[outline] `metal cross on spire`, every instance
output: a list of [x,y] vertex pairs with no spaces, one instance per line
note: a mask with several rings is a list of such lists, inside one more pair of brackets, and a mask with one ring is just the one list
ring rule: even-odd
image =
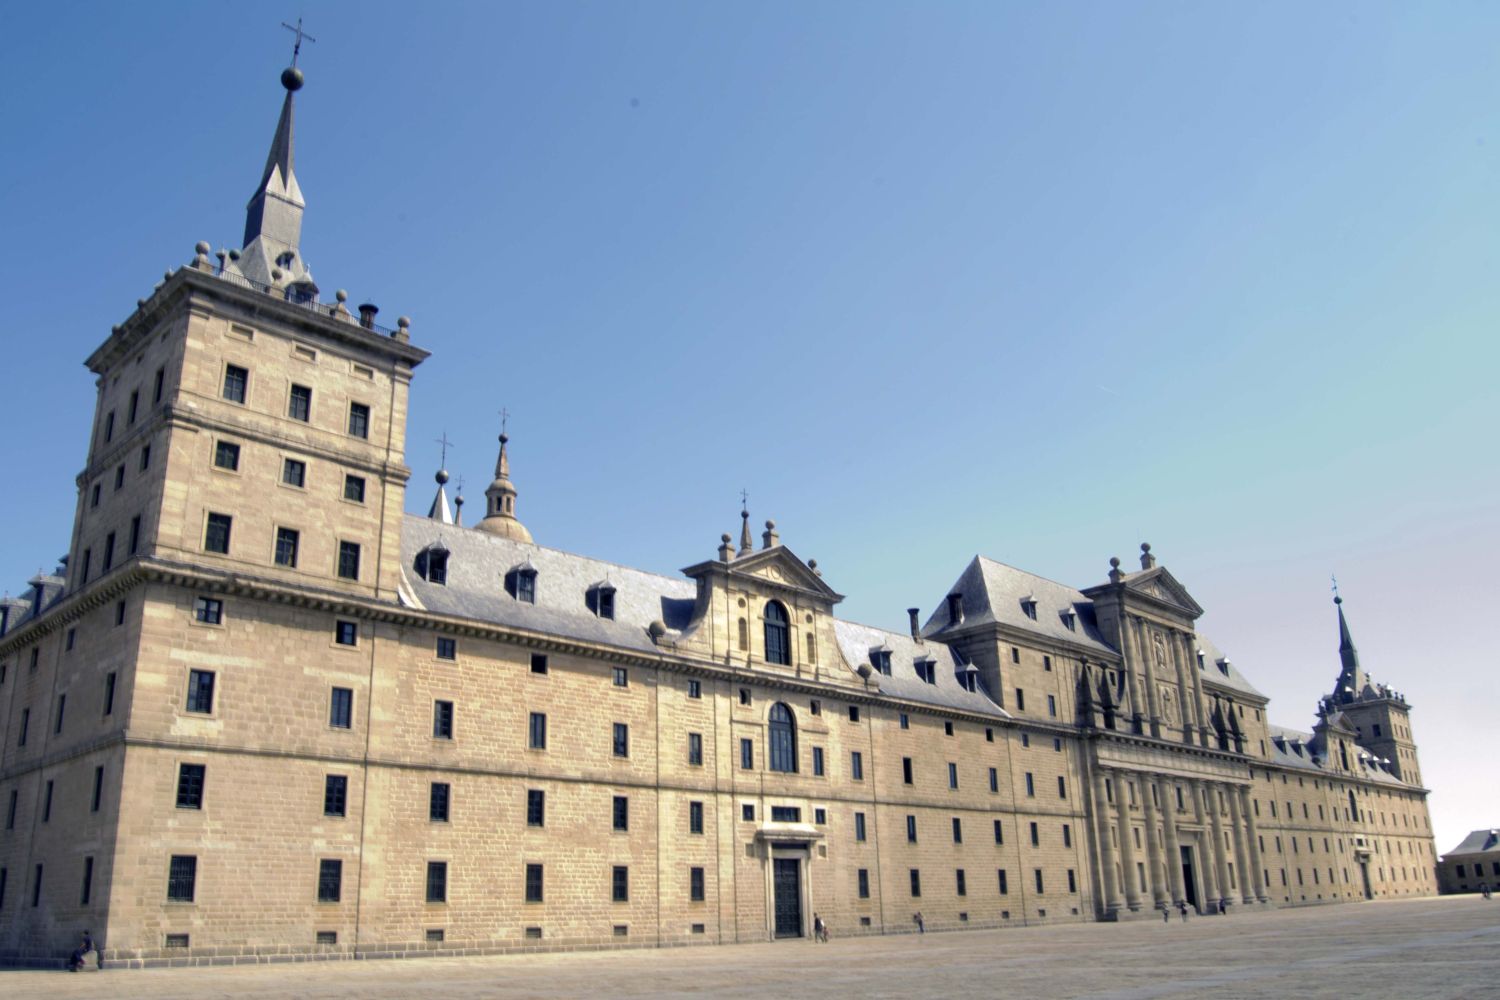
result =
[[1336,575],[1331,575],[1332,584],[1331,588],[1336,600],[1340,597]]
[[741,492],[742,506],[742,510],[747,510],[748,500],[748,491],[742,488]]
[[505,434],[507,427],[509,414],[508,409],[502,407],[498,414],[502,417],[502,434]]
[[282,27],[294,33],[296,37],[291,65],[294,69],[297,64],[297,59],[300,53],[300,47],[303,41],[316,42],[315,38],[305,33],[302,28],[302,18],[300,17],[295,26],[282,22]]
[[442,449],[441,453],[440,468],[446,468],[446,451],[451,443],[446,437],[446,430],[444,430],[441,437],[434,442],[439,443]]

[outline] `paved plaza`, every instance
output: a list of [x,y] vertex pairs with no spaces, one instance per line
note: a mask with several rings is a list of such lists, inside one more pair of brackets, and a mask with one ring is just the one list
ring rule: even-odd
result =
[[1500,902],[1460,897],[1331,906],[1169,923],[1092,924],[837,940],[823,946],[809,942],[495,957],[268,965],[221,968],[126,970],[74,975],[61,972],[0,971],[0,998],[102,997],[149,1000],[217,998],[445,998],[569,996],[630,997],[714,996],[768,998],[781,996],[1095,998],[1102,1000],[1289,998],[1500,998]]

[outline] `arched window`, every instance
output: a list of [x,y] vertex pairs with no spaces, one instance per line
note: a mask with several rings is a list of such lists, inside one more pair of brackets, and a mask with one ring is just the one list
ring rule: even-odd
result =
[[791,661],[789,638],[788,617],[785,609],[778,601],[769,601],[764,610],[765,651],[765,659],[770,663],[790,665]]
[[776,703],[770,709],[768,718],[769,732],[769,769],[775,771],[796,773],[797,769],[797,757],[795,723],[790,709],[783,703]]

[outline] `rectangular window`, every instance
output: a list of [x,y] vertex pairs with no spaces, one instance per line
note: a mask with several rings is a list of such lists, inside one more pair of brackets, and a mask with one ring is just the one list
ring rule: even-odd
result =
[[140,395],[139,390],[134,390],[130,393],[127,417],[127,426],[133,425],[137,417]]
[[994,793],[998,793],[998,772],[997,768],[990,767],[988,771],[989,787],[990,792]]
[[1038,823],[1033,821],[1029,823],[1030,841],[1033,847],[1039,846],[1039,827]]
[[348,729],[352,727],[352,706],[353,694],[352,689],[337,687],[331,688],[329,723],[330,727]]
[[952,721],[945,721],[944,723],[945,735],[951,737],[954,735],[954,727]]
[[541,828],[545,826],[545,791],[536,789],[527,789],[527,826]]
[[341,897],[342,861],[338,859],[320,859],[318,883],[318,902],[339,902]]
[[104,432],[106,444],[112,440],[115,423],[115,414],[112,410],[106,417]]
[[529,716],[529,726],[528,745],[530,749],[545,750],[547,745],[547,716],[543,713],[532,712]]
[[276,565],[292,568],[297,566],[300,533],[296,530],[282,527],[277,529],[274,557]]
[[1026,793],[1028,797],[1035,797],[1035,789],[1034,776],[1032,772],[1025,772],[1025,779]]
[[213,709],[215,675],[212,671],[191,670],[185,708],[186,712],[209,714]]
[[24,746],[26,745],[29,728],[29,720],[30,708],[23,708],[22,712],[20,729],[18,741],[18,746]]
[[823,748],[819,747],[812,747],[813,772],[814,776],[824,776],[825,772],[824,753]]
[[229,515],[218,513],[209,513],[207,519],[204,543],[204,550],[211,553],[228,554],[230,545],[230,540],[233,518]]
[[627,866],[613,866],[612,873],[612,901],[617,902],[629,902],[629,872]]
[[283,463],[282,482],[287,485],[298,488],[305,488],[306,470],[306,462],[290,458],[285,458]]
[[447,903],[447,888],[448,876],[447,863],[442,861],[428,861],[427,866],[426,889],[426,903]]
[[155,372],[153,387],[153,405],[161,402],[163,397],[164,385],[164,368],[160,368]]
[[41,817],[41,822],[46,823],[50,821],[50,813],[53,799],[54,787],[54,780],[50,779],[45,782],[43,806]]
[[905,730],[910,728],[909,715],[903,712],[899,714],[899,728]]
[[339,545],[338,566],[338,576],[343,579],[358,580],[360,567],[360,545],[354,542],[340,541]]
[[6,828],[8,830],[14,829],[18,803],[18,790],[13,789],[10,794],[7,813]]
[[1057,712],[1056,699],[1054,695],[1047,695],[1048,711],[1048,715],[1051,717],[1057,717]]
[[689,833],[702,835],[704,831],[704,822],[703,803],[700,801],[691,801],[689,804]]
[[244,404],[246,397],[246,390],[248,379],[248,370],[242,367],[231,365],[226,365],[223,384],[222,397],[227,400],[235,403]]
[[948,785],[950,789],[956,789],[959,787],[958,782],[958,777],[957,766],[955,762],[948,762]]
[[627,668],[621,667],[614,667],[612,670],[612,680],[613,686],[620,687],[628,687],[628,672]]
[[903,756],[902,760],[903,780],[904,784],[910,785],[914,784],[913,767],[912,758]]
[[98,812],[101,806],[103,789],[104,773],[104,766],[95,766],[93,789],[91,797],[90,812]]
[[365,482],[364,478],[350,474],[346,474],[344,484],[343,499],[362,504],[365,500]]
[[358,644],[358,623],[353,621],[336,620],[335,627],[335,641],[337,645],[354,646]]
[[91,559],[91,549],[85,549],[82,558],[80,572],[80,582],[82,583],[87,581],[90,569]]
[[348,435],[364,439],[369,436],[370,409],[368,405],[356,402],[352,402],[349,409],[348,422]]
[[615,757],[628,758],[629,754],[629,732],[628,725],[624,723],[613,723],[613,729],[612,752]]
[[1064,847],[1071,848],[1072,846],[1071,829],[1070,825],[1066,823],[1062,825],[1062,835]]
[[175,902],[194,902],[195,891],[197,860],[196,856],[174,855],[170,857],[167,900]]
[[194,609],[195,618],[199,623],[212,624],[221,624],[223,604],[222,600],[203,597],[198,597],[195,602]]
[[456,661],[456,639],[448,637],[438,637],[436,640],[436,657],[443,660]]
[[54,735],[62,734],[63,729],[64,718],[66,702],[66,694],[59,694],[57,701],[57,705],[55,718]]
[[525,901],[529,903],[539,903],[544,901],[544,872],[543,865],[529,862],[525,867]]
[[140,540],[141,517],[137,515],[132,518],[130,527],[128,549],[128,555],[134,555],[138,552]]
[[917,819],[915,815],[908,814],[906,817],[906,826],[907,842],[912,843],[917,843]]
[[740,741],[740,751],[741,769],[750,770],[754,768],[754,747],[753,740],[748,738],[742,738]]
[[913,898],[919,898],[921,895],[920,871],[914,868],[909,870],[910,888],[910,893]]
[[629,802],[627,796],[614,796],[612,808],[612,830],[617,831],[628,831],[629,825]]
[[101,572],[108,572],[112,567],[114,555],[115,541],[116,537],[114,532],[109,532],[106,537],[103,553]]
[[231,441],[216,441],[213,446],[213,464],[216,469],[226,469],[230,472],[240,472],[240,446]]
[[694,866],[690,868],[690,902],[701,902],[705,900],[705,871],[703,867]]
[[37,863],[35,867],[31,907],[35,908],[39,907],[41,894],[44,869],[43,864]]
[[956,879],[956,894],[959,896],[966,896],[966,875],[964,869],[959,869],[955,871]]
[[755,818],[755,806],[751,803],[742,803],[742,821],[749,822],[753,822]]
[[124,624],[125,620],[126,602],[122,600],[116,603],[115,625],[119,626]]
[[701,699],[701,682],[697,680],[689,680],[687,686],[687,697],[690,699]]
[[1003,836],[1003,827],[1001,819],[994,819],[993,824],[994,843],[1003,845],[1004,841]]
[[143,472],[149,468],[151,459],[151,446],[148,444],[143,446],[140,453],[139,468]]
[[869,875],[868,869],[862,868],[857,870],[857,886],[858,898],[866,899],[870,898]]
[[960,817],[952,817],[952,829],[953,841],[955,844],[962,843],[962,826]]
[[84,867],[81,897],[80,901],[82,905],[89,905],[91,894],[94,860],[93,856],[89,856],[84,858]]
[[429,807],[429,821],[434,822],[449,822],[451,787],[447,782],[434,782],[430,784]]
[[703,762],[702,735],[698,733],[688,733],[688,763],[693,766],[701,766]]
[[997,869],[998,881],[998,889],[1000,895],[1008,895],[1008,881],[1007,872],[1003,869]]
[[534,674],[544,675],[548,673],[548,660],[546,654],[533,653],[530,657],[530,672]]
[[202,808],[206,773],[206,766],[202,764],[182,763],[179,768],[179,773],[176,792],[176,808],[198,810]]
[[1018,711],[1025,711],[1024,690],[1019,687],[1015,689],[1016,705]]
[[866,817],[864,812],[854,812],[854,833],[856,842],[862,842],[866,841]]
[[1068,889],[1069,893],[1077,893],[1077,887],[1076,874],[1074,869],[1067,869],[1068,885]]
[[449,740],[453,738],[454,706],[452,701],[444,700],[435,700],[433,716],[433,738]]
[[773,806],[771,810],[771,817],[773,822],[790,823],[795,823],[800,822],[800,808],[792,806]]
[[862,753],[858,751],[851,751],[851,779],[857,781],[863,780]]
[[749,707],[752,703],[751,691],[747,688],[739,688],[739,701],[741,706]]
[[848,712],[849,721],[856,723],[860,721],[860,708],[856,705],[849,705]]
[[1057,778],[1058,794],[1060,799],[1067,799],[1066,784],[1066,780],[1064,776],[1059,775]]
[[1038,868],[1034,870],[1035,890],[1037,894],[1044,894],[1044,882],[1042,869]]
[[348,778],[343,775],[325,775],[325,791],[324,812],[325,816],[342,817],[346,815]]
[[312,388],[294,384],[290,390],[288,408],[288,417],[304,422],[309,422],[312,396]]

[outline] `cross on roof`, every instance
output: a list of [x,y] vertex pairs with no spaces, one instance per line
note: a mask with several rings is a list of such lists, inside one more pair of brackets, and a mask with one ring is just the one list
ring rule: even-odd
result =
[[498,414],[502,417],[502,434],[506,433],[509,413],[507,408],[502,407]]
[[311,42],[316,42],[317,40],[303,31],[302,26],[302,18],[299,19],[295,27],[282,21],[282,27],[295,33],[296,37],[291,65],[294,69],[297,64],[297,59],[300,52],[300,46],[304,40]]
[[740,490],[742,502],[742,510],[747,509],[748,499],[748,491],[744,489]]
[[1339,597],[1339,592],[1336,574],[1331,577],[1332,581],[1332,590],[1335,597]]
[[442,447],[440,464],[440,468],[446,468],[446,451],[448,446],[452,443],[446,437],[446,431],[444,430],[441,437],[434,442],[439,443]]

